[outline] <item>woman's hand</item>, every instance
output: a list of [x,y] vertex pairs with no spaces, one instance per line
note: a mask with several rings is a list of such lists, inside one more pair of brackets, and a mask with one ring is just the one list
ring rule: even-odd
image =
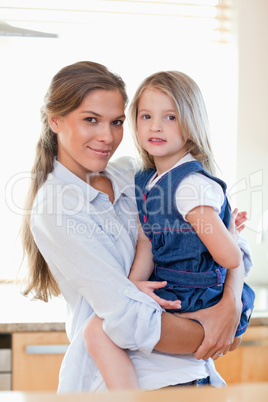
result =
[[242,340],[242,335],[241,335],[239,336],[238,336],[234,338],[234,342],[232,344],[229,349],[229,351],[233,351],[241,344]]
[[180,300],[173,301],[169,301],[161,298],[157,296],[154,292],[155,289],[159,289],[164,287],[168,284],[167,283],[166,281],[161,282],[155,281],[135,281],[131,280],[139,290],[148,295],[156,301],[162,308],[167,309],[179,309],[181,308],[181,304]]
[[238,338],[234,338],[240,319],[242,307],[242,302],[238,303],[232,303],[227,297],[223,297],[217,304],[211,307],[190,313],[181,313],[179,316],[196,320],[203,326],[205,334],[203,342],[194,354],[197,359],[207,359],[211,357],[215,360],[223,354],[225,354],[229,351],[233,350],[241,343],[241,338],[238,342]]

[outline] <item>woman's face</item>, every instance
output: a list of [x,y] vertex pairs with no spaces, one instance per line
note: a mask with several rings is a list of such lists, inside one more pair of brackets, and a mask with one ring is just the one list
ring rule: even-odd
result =
[[93,172],[99,172],[105,169],[109,160],[121,142],[123,135],[123,123],[125,119],[124,108],[124,100],[119,90],[95,90],[90,93],[85,98],[78,108],[74,110],[64,117],[60,116],[55,116],[48,118],[52,129],[57,134],[58,146],[58,154],[57,159],[67,168],[83,180],[86,181],[87,175]]

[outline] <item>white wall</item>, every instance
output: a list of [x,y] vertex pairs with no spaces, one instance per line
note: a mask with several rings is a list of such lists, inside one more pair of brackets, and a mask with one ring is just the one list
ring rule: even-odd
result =
[[[248,282],[259,284],[268,284],[268,0],[236,0],[238,16],[239,73],[238,110],[237,172],[237,184],[236,189],[239,208],[247,210],[249,219],[244,234],[248,240],[253,254],[254,266]],[[266,220],[263,225],[260,224],[264,215]]]
[[[110,14],[104,15],[100,13],[93,16],[88,24],[51,24],[49,32],[58,32],[60,36],[56,39],[18,38],[0,37],[0,86],[1,90],[0,103],[1,116],[0,123],[0,131],[3,144],[0,150],[0,186],[5,194],[0,200],[0,215],[2,230],[0,278],[11,278],[15,276],[21,260],[21,248],[17,236],[20,225],[27,180],[21,178],[29,173],[33,162],[35,145],[39,136],[40,128],[39,110],[46,90],[52,76],[63,66],[84,59],[92,60],[105,64],[112,70],[122,75],[127,84],[128,92],[130,99],[141,80],[151,73],[164,69],[175,69],[185,72],[194,78],[202,90],[207,105],[211,126],[212,138],[216,159],[226,181],[230,183],[236,169],[236,140],[233,141],[233,148],[229,151],[229,144],[236,135],[237,73],[237,60],[233,44],[220,45],[207,40],[199,31],[187,29],[172,14],[164,16],[136,15]],[[116,156],[134,154],[134,147],[126,124],[123,143],[118,149]],[[34,26],[27,26],[31,29],[46,30],[44,24],[39,23]]]

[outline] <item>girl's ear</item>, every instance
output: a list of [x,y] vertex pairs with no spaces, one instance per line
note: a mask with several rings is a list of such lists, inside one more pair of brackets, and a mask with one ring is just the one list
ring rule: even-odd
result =
[[54,133],[58,134],[60,129],[60,120],[61,120],[59,116],[50,116],[49,114],[48,119],[48,120],[50,127]]

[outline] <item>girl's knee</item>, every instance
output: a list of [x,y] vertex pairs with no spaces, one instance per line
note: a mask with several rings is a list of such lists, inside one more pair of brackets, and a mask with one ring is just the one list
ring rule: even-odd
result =
[[85,325],[83,331],[83,337],[85,346],[88,352],[95,349],[98,345],[100,338],[103,333],[102,324],[103,320],[98,317],[95,316],[90,319]]

